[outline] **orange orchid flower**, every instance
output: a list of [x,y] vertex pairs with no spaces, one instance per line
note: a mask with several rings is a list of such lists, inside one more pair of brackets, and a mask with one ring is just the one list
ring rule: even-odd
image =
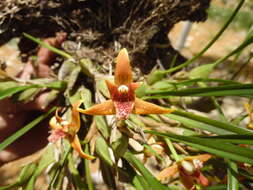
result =
[[184,186],[189,190],[193,190],[197,189],[195,187],[196,183],[197,183],[205,187],[209,185],[209,180],[201,173],[200,169],[203,167],[203,163],[210,159],[212,155],[208,154],[203,154],[201,155],[193,156],[189,156],[185,158],[181,161],[172,165],[171,167],[166,168],[159,173],[157,177],[160,180],[169,179],[173,177],[176,173],[179,173],[180,179]]
[[64,138],[68,139],[73,149],[77,151],[81,157],[82,157],[89,160],[96,158],[83,152],[77,133],[79,131],[80,127],[80,118],[79,113],[77,110],[81,103],[81,101],[80,101],[73,105],[72,111],[71,120],[70,124],[67,120],[62,119],[58,114],[58,108],[56,111],[55,116],[51,119],[49,123],[51,128],[52,128],[51,134],[48,138],[49,142],[53,143],[57,141],[62,138]]
[[116,59],[116,64],[114,80],[114,84],[107,80],[106,81],[107,86],[110,93],[111,99],[104,102],[100,104],[95,105],[85,110],[78,108],[79,112],[90,115],[112,115],[116,114],[116,118],[119,120],[124,120],[128,118],[131,113],[138,114],[161,114],[170,113],[174,110],[164,108],[151,103],[147,102],[135,97],[135,90],[141,85],[138,83],[134,83],[132,77],[132,73],[131,69],[130,62],[127,50],[124,47],[119,53]]

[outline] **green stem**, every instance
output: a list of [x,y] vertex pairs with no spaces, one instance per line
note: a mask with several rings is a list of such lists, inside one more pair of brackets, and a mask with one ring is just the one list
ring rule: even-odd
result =
[[238,171],[237,164],[235,162],[228,160],[228,166],[229,166],[227,170],[228,170],[228,175],[227,173],[228,177],[227,186],[227,190],[237,190],[239,189],[238,182],[236,175],[237,171]]
[[243,42],[242,43],[241,45],[225,56],[219,59],[213,63],[214,65],[215,66],[216,66],[228,59],[230,57],[234,55],[235,54],[236,54],[241,51],[246,47],[252,43],[253,41],[253,36],[251,36],[251,37],[247,39]]
[[48,49],[53,52],[68,59],[73,60],[74,60],[73,57],[65,52],[58,49],[50,45],[49,44],[42,41],[34,37],[29,34],[25,33],[23,33],[24,36],[29,39]]
[[60,165],[59,166],[54,173],[51,181],[50,182],[48,189],[50,190],[54,187],[53,186],[57,179],[67,160],[68,156],[71,151],[71,146],[69,146],[63,157],[64,158],[60,161]]
[[15,141],[26,133],[38,124],[43,120],[49,116],[50,114],[56,110],[56,107],[52,107],[54,108],[51,108],[48,112],[43,115],[40,116],[22,128],[14,133],[14,134],[10,136],[2,142],[0,144],[0,151],[4,149],[9,145]]
[[166,138],[164,138],[164,139],[168,146],[176,162],[180,161],[179,157],[173,145],[173,144],[170,139]]
[[[88,187],[88,190],[94,190],[94,186],[92,180],[90,168],[89,163],[90,161],[86,159],[84,159],[85,169],[86,179]],[[88,154],[89,154],[89,146],[87,143],[85,146],[85,153]]]
[[241,0],[238,4],[236,8],[232,14],[227,21],[220,30],[214,37],[199,53],[189,60],[184,63],[173,68],[169,69],[165,71],[160,71],[163,72],[165,74],[167,74],[183,68],[187,66],[196,60],[206,52],[218,39],[223,33],[232,21],[242,6],[245,0]]

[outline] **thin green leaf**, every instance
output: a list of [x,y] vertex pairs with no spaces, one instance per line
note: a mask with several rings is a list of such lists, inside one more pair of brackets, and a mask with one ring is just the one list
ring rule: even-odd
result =
[[124,154],[127,150],[129,142],[129,138],[126,136],[122,134],[121,134],[119,138],[115,139],[117,140],[113,142],[112,141],[111,146],[114,152],[114,155],[116,158],[117,161],[121,156],[125,155]]
[[54,189],[56,189],[53,187],[57,186],[57,181],[59,181],[58,178],[62,177],[60,176],[62,169],[63,169],[68,157],[68,156],[70,153],[72,149],[68,141],[66,140],[65,140],[62,142],[66,145],[65,146],[64,154],[63,154],[61,159],[57,166],[58,166],[53,172],[51,180],[48,187],[49,190]]
[[[85,169],[85,176],[88,187],[88,190],[94,190],[94,186],[92,180],[90,168],[89,164],[90,166],[90,161],[86,159],[84,159]],[[85,144],[85,152],[86,154],[90,154],[89,151],[89,145],[87,144]]]
[[228,175],[227,173],[228,177],[227,186],[227,190],[239,190],[239,186],[237,178],[237,174],[238,170],[237,165],[236,163],[229,160],[228,161]]
[[194,78],[196,79],[192,79],[179,81],[163,80],[164,82],[168,82],[167,83],[177,87],[183,86],[181,87],[193,85],[199,82],[206,83],[213,82],[211,83],[225,84],[229,85],[234,84],[242,84],[238,82],[233,80],[228,80],[213,78]]
[[253,95],[253,84],[239,84],[237,85],[226,85],[214,87],[205,87],[195,88],[176,90],[151,90],[146,92],[147,94],[151,94],[153,96],[146,97],[143,99],[153,99],[168,98],[171,96],[191,96],[196,97],[201,96],[199,97],[219,96],[237,96],[248,97],[253,98],[252,93]]
[[25,33],[23,33],[24,36],[29,39],[46,48],[55,53],[68,59],[72,59],[73,61],[73,57],[65,52],[56,48],[52,46],[47,43],[44,42],[39,39],[34,37],[29,34]]
[[76,165],[75,160],[74,160],[72,155],[69,155],[68,158],[68,167],[74,182],[75,188],[77,190],[83,190],[87,189],[85,187],[84,181],[82,179],[82,177],[81,177],[79,172],[75,165]]
[[205,136],[200,138],[204,138],[212,140],[211,141],[215,140],[219,140],[219,141],[231,143],[236,144],[244,144],[253,145],[253,135],[221,135],[217,136]]
[[35,95],[39,92],[40,89],[36,88],[31,88],[27,89],[23,91],[19,94],[18,93],[17,101],[29,101],[33,99]]
[[246,148],[241,147],[227,143],[217,140],[211,142],[210,140],[197,137],[183,136],[173,134],[169,133],[161,133],[153,131],[145,131],[145,132],[160,136],[169,138],[176,141],[187,144],[188,145],[198,149],[204,151],[226,158],[236,161],[243,162],[251,164],[253,164],[253,152]]
[[109,189],[117,189],[116,184],[116,180],[115,173],[113,171],[113,167],[110,166],[103,161],[105,160],[101,160],[101,164],[100,165],[103,178],[103,180],[109,187]]
[[19,176],[18,179],[18,184],[21,185],[25,183],[29,178],[30,180],[30,178],[33,174],[34,173],[36,168],[36,164],[34,163],[33,163],[26,165],[21,171]]
[[38,177],[46,167],[48,167],[51,163],[55,162],[55,156],[54,149],[53,145],[48,145],[40,161],[39,162],[38,166],[35,171],[33,175],[31,177],[25,189],[30,190],[30,189],[34,189],[35,184],[36,180]]
[[94,118],[98,129],[105,138],[106,139],[108,139],[110,135],[110,133],[109,128],[103,116],[95,116]]
[[[66,87],[66,83],[62,81],[54,81],[54,82],[42,84],[36,84],[21,86],[17,86],[13,87],[3,90],[0,91],[0,100],[11,96],[17,93],[28,89],[35,88],[49,88],[59,90],[64,90]],[[19,85],[18,83],[17,85]]]
[[128,152],[127,151],[124,155],[124,158],[134,166],[142,175],[147,183],[149,184],[150,188],[150,189],[157,190],[168,190],[169,188],[163,185],[148,171],[145,167],[132,153]]
[[246,0],[241,0],[238,4],[237,6],[231,15],[225,23],[220,30],[212,39],[199,53],[189,60],[184,63],[177,66],[173,68],[169,69],[165,71],[160,71],[163,73],[171,73],[178,70],[183,68],[189,65],[199,58],[200,57],[216,42],[226,29],[235,17],[239,11],[245,1]]
[[205,190],[226,190],[227,189],[227,185],[222,185],[224,184],[220,185],[216,185],[202,189]]
[[43,88],[48,88],[56,90],[65,90],[67,85],[68,84],[64,81],[53,81],[53,82],[41,84],[39,84],[36,86]]
[[99,137],[96,141],[96,152],[102,160],[110,166],[113,166],[114,164],[112,160],[111,159],[109,151],[109,148],[106,142],[103,137]]
[[0,144],[0,151],[4,149],[9,145],[15,141],[27,132],[38,124],[43,120],[48,117],[51,113],[55,111],[57,109],[54,107],[52,108],[46,113],[40,116],[22,128],[14,133],[14,134],[10,136],[2,142]]
[[238,171],[239,175],[245,176],[244,177],[253,181],[253,177],[252,172],[238,168],[240,169]]
[[231,134],[231,132],[218,127],[200,122],[190,118],[173,114],[169,114],[165,116],[171,119],[175,120],[181,123],[185,126],[192,129],[196,129],[196,128],[208,131],[213,133],[216,134],[222,135],[227,134]]
[[143,144],[143,148],[144,146],[147,150],[145,151],[148,151],[152,154],[158,159],[161,161],[165,161],[164,160],[151,146],[147,144]]
[[28,89],[31,88],[37,87],[37,85],[28,85],[26,86],[20,86],[12,87],[2,91],[0,91],[0,99],[3,99],[11,96],[17,93]]
[[[199,122],[212,126],[214,126],[209,128],[211,129],[206,128],[208,126],[202,125],[201,125],[197,128],[201,128],[209,131],[213,130],[211,131],[215,133],[218,134],[224,134],[224,132],[224,130],[227,131],[225,134],[232,133],[234,133],[242,135],[253,135],[253,131],[246,129],[247,128],[237,127],[237,126],[230,123],[225,122],[211,119],[207,117],[205,117],[188,112],[182,111],[176,110],[178,111],[174,111],[173,114],[165,115],[171,118],[175,116],[181,116],[181,121],[183,121],[183,117]],[[218,129],[216,128],[223,129],[223,131],[221,130],[215,132],[215,129]]]
[[92,106],[92,94],[89,89],[85,88],[84,88],[80,91],[81,95],[81,98],[85,108],[86,109]]
[[137,190],[148,190],[149,188],[149,187],[143,176],[137,175],[139,174],[136,174],[133,179],[133,184]]
[[[227,131],[228,132],[236,133],[242,135],[253,135],[253,131],[246,129],[247,128],[238,127],[230,123],[225,122],[211,119],[207,117],[202,116],[187,112],[179,110],[175,111],[174,110],[173,114],[169,114],[171,115],[175,115],[184,117],[200,122],[213,126],[217,128],[223,129]],[[168,114],[167,116],[169,116]]]
[[0,84],[0,92],[4,91],[5,90],[10,88],[17,87],[19,84],[17,82],[11,81],[1,81]]
[[105,80],[100,80],[96,82],[96,87],[105,97],[109,98],[110,96],[110,94],[107,86]]
[[19,185],[16,183],[12,183],[14,184],[7,185],[0,187],[0,190],[9,190],[10,189],[11,190],[15,188],[18,188]]
[[16,182],[12,183],[12,184],[0,187],[0,190],[4,190],[18,188],[20,186],[21,186],[27,182],[30,178],[34,172],[36,168],[36,165],[34,163],[30,163],[32,164],[29,164],[23,167]]
[[180,161],[180,159],[173,145],[173,144],[170,139],[166,138],[164,138],[164,139],[170,150],[173,156],[173,158],[174,158],[176,162]]

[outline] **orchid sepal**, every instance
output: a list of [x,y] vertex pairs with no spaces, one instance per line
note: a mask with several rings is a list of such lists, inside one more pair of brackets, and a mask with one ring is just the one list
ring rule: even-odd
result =
[[145,101],[140,99],[135,96],[135,91],[140,85],[140,83],[133,82],[130,62],[127,50],[124,47],[119,53],[115,61],[116,65],[114,77],[114,83],[107,80],[105,81],[110,94],[111,99],[99,104],[93,106],[85,110],[80,108],[77,109],[79,112],[90,115],[116,115],[117,120],[123,120],[128,119],[131,113],[138,114],[166,114],[170,113],[174,111],[174,109],[167,109]]

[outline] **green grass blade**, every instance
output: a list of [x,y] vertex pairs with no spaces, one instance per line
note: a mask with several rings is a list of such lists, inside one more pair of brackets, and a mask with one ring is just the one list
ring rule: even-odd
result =
[[95,116],[94,119],[95,119],[96,125],[98,129],[101,133],[105,139],[108,139],[110,135],[110,130],[108,126],[104,117],[102,116]]
[[54,81],[54,82],[42,84],[35,84],[22,86],[18,86],[5,89],[0,91],[0,100],[11,96],[19,92],[21,92],[28,89],[35,88],[49,88],[57,90],[64,90],[66,87],[66,83],[63,81]]
[[145,150],[148,151],[152,154],[158,159],[161,161],[165,161],[164,160],[151,146],[147,144],[144,144],[143,147],[147,149]]
[[214,140],[218,140],[224,142],[236,144],[244,144],[253,145],[253,135],[220,135],[218,136],[205,136],[200,138],[204,138],[212,140],[210,141]]
[[17,189],[18,188],[18,184],[16,183],[14,183],[12,184],[0,187],[0,190],[10,190]]
[[53,81],[53,82],[41,84],[39,84],[36,86],[43,88],[48,88],[58,90],[62,90],[66,89],[67,85],[68,84],[64,81]]
[[202,189],[205,190],[226,190],[227,189],[227,185],[221,184],[223,185],[216,185]]
[[218,127],[212,126],[214,125],[209,125],[195,120],[190,118],[174,114],[169,114],[165,116],[171,119],[175,120],[181,123],[185,126],[189,128],[194,129],[198,128],[199,129],[208,131],[213,133],[216,134],[220,135],[231,134],[231,132]]
[[48,166],[54,162],[55,162],[55,156],[54,149],[53,145],[51,145],[49,144],[44,152],[34,173],[30,178],[28,183],[27,184],[25,188],[25,190],[27,189],[28,190],[33,189],[35,188],[35,184],[37,179],[44,169],[48,167]]
[[[217,128],[219,128],[231,133],[231,132],[234,133],[242,135],[253,135],[253,131],[246,129],[247,128],[238,127],[230,123],[225,122],[211,119],[207,117],[202,116],[187,112],[179,110],[175,110],[171,115],[175,115],[188,118],[193,120],[207,124],[213,126]],[[169,116],[168,114],[167,116]]]
[[149,189],[149,187],[144,178],[141,176],[137,174],[134,176],[133,183],[134,187],[135,185],[136,190],[145,190]]
[[[85,176],[88,187],[88,190],[94,190],[94,186],[92,180],[90,168],[89,164],[90,166],[90,161],[86,159],[84,159],[85,169]],[[89,145],[87,144],[85,144],[85,153],[88,154],[89,154]]]
[[132,153],[128,152],[127,151],[124,155],[124,158],[134,166],[142,175],[151,188],[153,190],[169,190],[169,188],[163,185],[148,171],[145,167]]
[[109,152],[109,148],[106,142],[103,137],[99,137],[96,141],[96,147],[95,149],[98,156],[99,154],[100,159],[103,160],[107,165],[108,163],[108,166],[112,167],[114,164],[112,160]]
[[72,155],[70,154],[69,153],[68,160],[68,168],[70,173],[73,180],[73,183],[75,187],[75,190],[85,190],[87,189],[83,180],[82,181],[82,177],[79,172],[78,168],[76,168],[76,163]]
[[37,87],[37,85],[29,85],[27,86],[19,86],[6,89],[7,90],[0,91],[0,100],[11,96],[19,92],[32,88]]
[[227,190],[239,190],[239,186],[237,178],[237,169],[238,171],[237,165],[236,163],[229,160],[228,161],[228,175],[227,173],[228,177],[227,186]]
[[23,33],[24,36],[29,39],[46,48],[55,53],[68,59],[74,60],[73,59],[73,57],[65,52],[58,49],[52,46],[47,43],[44,42],[39,39],[34,37],[29,34],[25,33]]
[[48,117],[51,113],[55,111],[57,109],[54,107],[52,108],[46,113],[40,116],[22,128],[16,132],[12,135],[10,136],[2,142],[0,144],[0,151],[4,149],[9,145],[15,141],[27,132],[38,124],[43,120]]
[[13,183],[5,186],[0,187],[0,190],[6,190],[10,189],[10,190],[14,189],[18,189],[18,187],[24,185],[31,177],[36,169],[36,165],[33,163],[31,163],[23,167],[16,182]]
[[64,154],[63,154],[58,166],[52,175],[52,177],[48,187],[48,190],[55,189],[55,186],[57,186],[57,181],[65,164],[66,164],[68,157],[68,156],[70,153],[72,149],[72,148],[67,140],[65,140],[65,147]]
[[249,97],[253,98],[252,93],[253,95],[253,84],[238,84],[234,85],[225,85],[213,87],[207,87],[193,88],[177,90],[152,90],[146,91],[146,94],[149,94],[153,96],[146,97],[143,99],[153,99],[168,98],[171,96],[198,96],[202,97],[217,96],[236,96]]
[[203,151],[211,153],[221,157],[231,159],[231,160],[253,164],[253,152],[249,149],[237,146],[232,144],[226,143],[223,142],[218,140],[212,141],[207,139],[203,139],[198,137],[182,136],[169,133],[161,133],[153,131],[144,131],[155,135],[169,138],[172,140],[187,144],[188,145]]
[[164,138],[165,141],[168,147],[172,154],[174,159],[175,159],[176,162],[180,161],[179,155],[177,153],[173,145],[173,144],[170,139],[166,138]]
[[232,80],[227,80],[215,78],[195,78],[193,79],[178,81],[164,80],[162,81],[169,83],[167,84],[171,84],[175,86],[187,86],[197,84],[198,82],[207,83],[209,82],[223,84],[231,84],[229,85],[236,84],[240,84],[239,82]]

